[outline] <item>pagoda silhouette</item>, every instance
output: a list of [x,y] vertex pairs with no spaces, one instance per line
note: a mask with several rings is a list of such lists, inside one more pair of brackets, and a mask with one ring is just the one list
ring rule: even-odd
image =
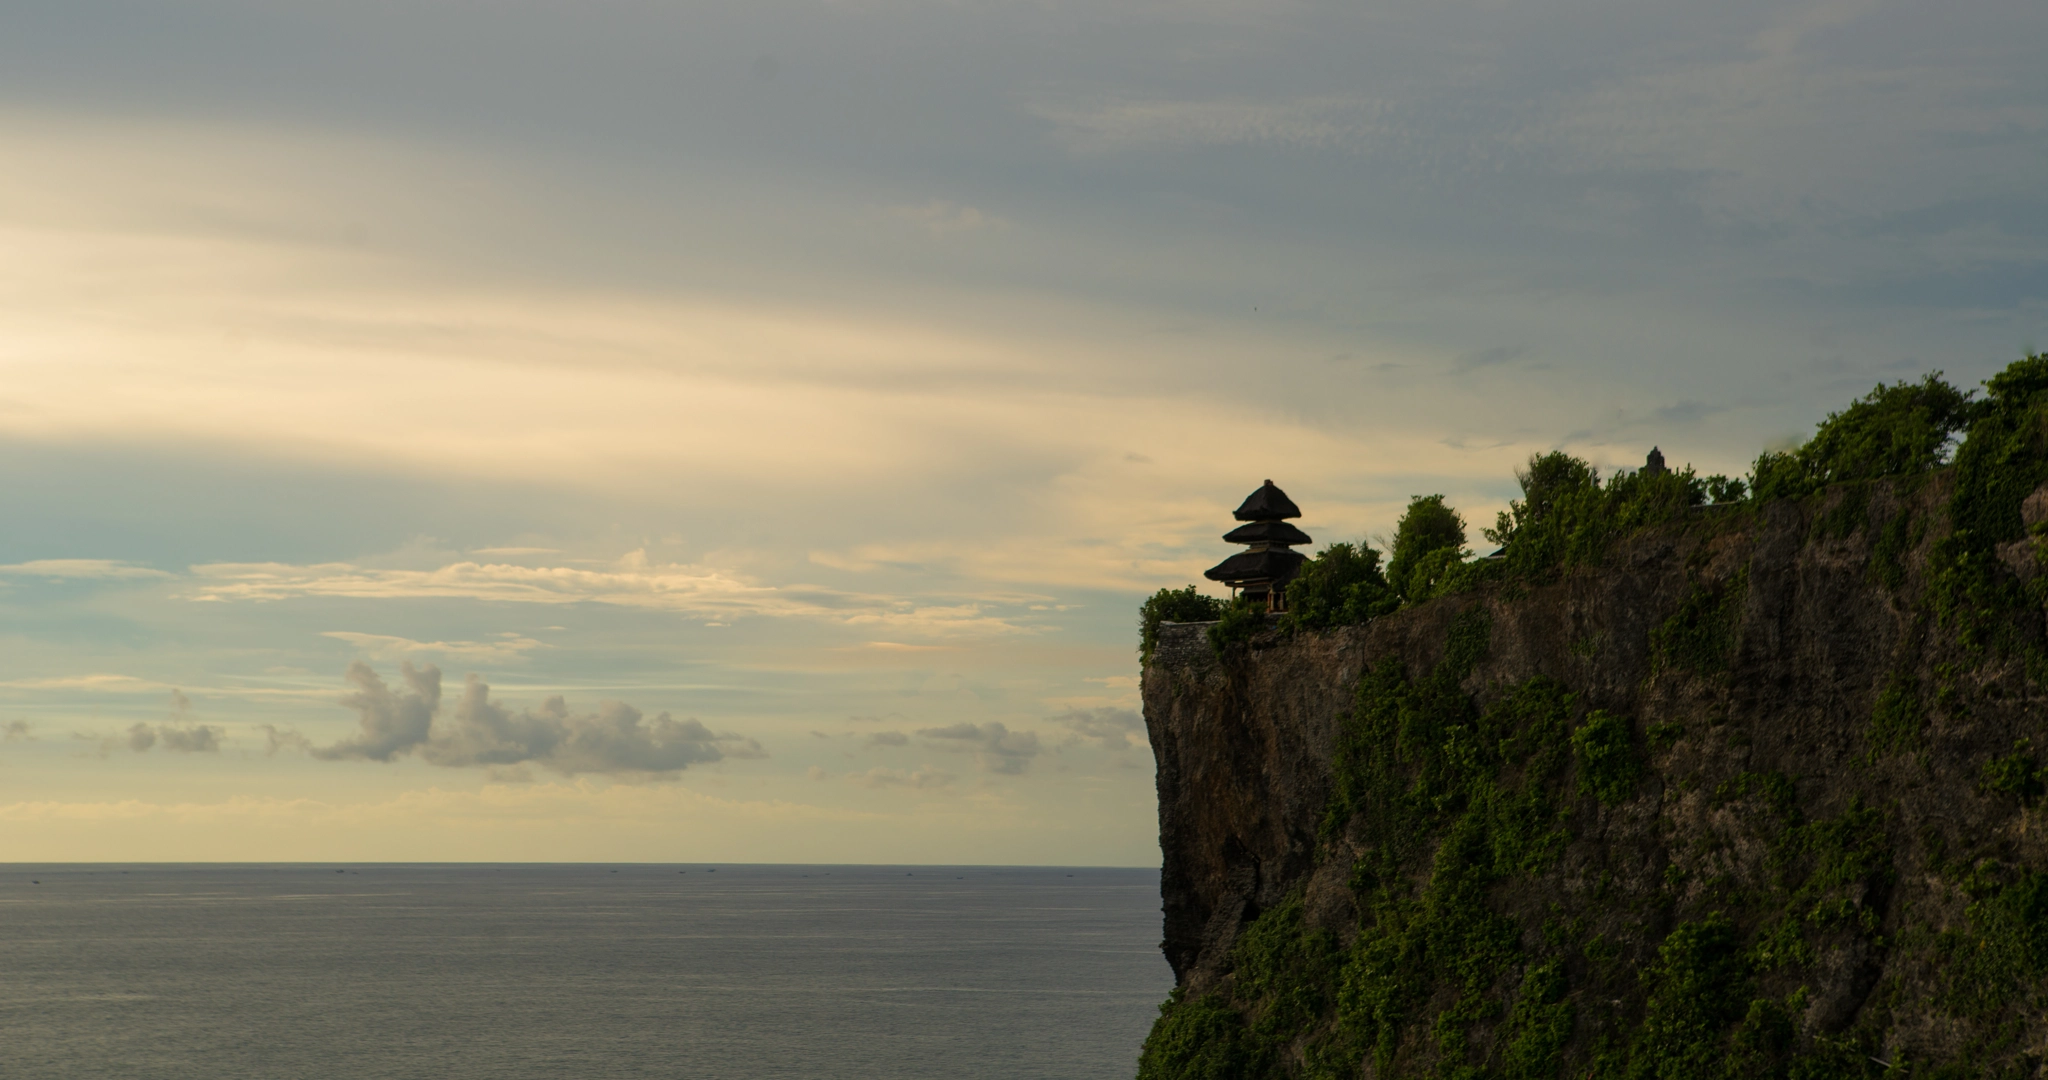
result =
[[1269,612],[1285,611],[1285,587],[1308,559],[1290,547],[1310,543],[1312,538],[1285,520],[1302,516],[1300,510],[1269,478],[1234,511],[1234,518],[1245,523],[1222,537],[1230,543],[1247,545],[1247,550],[1231,556],[1205,573],[1206,577],[1230,587],[1234,597],[1240,595],[1255,603],[1263,603]]

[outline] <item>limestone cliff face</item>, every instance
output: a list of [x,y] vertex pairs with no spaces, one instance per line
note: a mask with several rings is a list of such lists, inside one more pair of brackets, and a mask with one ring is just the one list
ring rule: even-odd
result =
[[[1945,477],[1878,486],[1752,510],[1699,512],[1699,521],[1637,535],[1595,568],[1543,586],[1504,585],[1419,606],[1356,628],[1265,634],[1217,655],[1200,624],[1166,626],[1143,678],[1145,717],[1157,761],[1166,955],[1181,985],[1148,1050],[1150,1076],[1707,1075],[1738,1067],[1749,1075],[1937,1075],[2035,1075],[2048,1051],[2048,839],[2034,746],[2048,752],[2042,692],[2019,655],[1963,648],[1928,601],[1927,551],[1944,536]],[[1477,635],[1466,655],[1449,659],[1459,626]]]

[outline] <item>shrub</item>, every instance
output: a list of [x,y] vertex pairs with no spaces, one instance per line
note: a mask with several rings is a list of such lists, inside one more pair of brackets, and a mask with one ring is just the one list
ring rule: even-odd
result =
[[1506,548],[1506,573],[1541,582],[1575,566],[1599,564],[1614,541],[1645,526],[1682,517],[1688,508],[1705,502],[1708,486],[1689,468],[1661,473],[1622,472],[1603,485],[1596,470],[1578,458],[1556,452],[1531,458],[1528,470],[1516,473],[1524,487],[1524,498],[1514,502],[1483,535]]
[[1986,791],[2012,797],[2029,804],[2038,799],[2048,788],[2044,788],[2044,771],[2038,766],[2032,753],[2031,740],[2023,738],[2016,742],[2010,754],[1992,757],[1983,769],[1981,787]]
[[1200,594],[1195,585],[1191,584],[1180,590],[1162,589],[1144,602],[1141,608],[1141,634],[1140,651],[1142,664],[1149,664],[1157,643],[1158,629],[1162,622],[1193,622],[1212,621],[1221,617],[1226,601]]
[[1232,645],[1246,642],[1266,624],[1266,610],[1264,604],[1256,604],[1241,595],[1224,607],[1217,622],[1208,629],[1208,636],[1212,647],[1220,654]]
[[1380,553],[1366,545],[1340,542],[1329,546],[1304,565],[1286,588],[1288,613],[1282,624],[1287,628],[1325,629],[1332,626],[1358,624],[1396,609],[1401,601],[1391,590],[1379,565]]

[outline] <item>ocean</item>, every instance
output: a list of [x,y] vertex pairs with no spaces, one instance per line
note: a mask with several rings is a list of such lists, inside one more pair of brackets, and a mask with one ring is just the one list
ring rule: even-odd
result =
[[1161,930],[1157,870],[1097,869],[696,865],[9,865],[0,865],[0,1077],[247,1080],[425,1078],[689,1078],[693,1080],[909,1080],[1126,1080],[1172,977],[1157,948]]

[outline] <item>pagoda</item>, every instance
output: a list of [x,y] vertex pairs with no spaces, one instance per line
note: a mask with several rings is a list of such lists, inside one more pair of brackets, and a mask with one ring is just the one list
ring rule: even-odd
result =
[[1290,549],[1293,545],[1311,544],[1311,537],[1285,520],[1302,516],[1297,506],[1269,478],[1234,511],[1234,518],[1245,523],[1223,536],[1226,541],[1247,546],[1247,550],[1230,557],[1206,572],[1205,577],[1224,584],[1253,602],[1263,602],[1268,611],[1285,611],[1285,587],[1308,558]]

